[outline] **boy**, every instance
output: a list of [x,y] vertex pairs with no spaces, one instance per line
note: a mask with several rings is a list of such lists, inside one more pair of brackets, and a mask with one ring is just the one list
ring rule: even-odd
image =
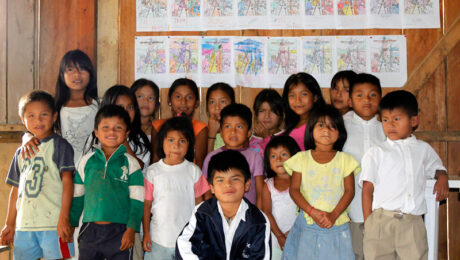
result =
[[[349,116],[344,117],[344,122],[348,135],[342,151],[349,153],[360,163],[365,152],[371,147],[384,141],[385,139],[381,123],[377,120],[378,107],[381,97],[381,87],[379,79],[372,75],[364,73],[360,73],[354,79],[349,89],[350,98],[347,103],[354,109],[348,113]],[[350,227],[352,238],[353,251],[357,260],[364,260],[363,248],[364,220],[362,210],[362,191],[358,184],[360,173],[355,176],[355,195],[350,205],[349,217],[351,218]]]
[[416,138],[412,133],[419,123],[417,100],[414,95],[406,91],[400,90],[389,93],[381,100],[379,108],[384,132],[387,137],[386,141],[368,150],[363,157],[360,184],[363,188],[362,197],[362,204],[365,223],[364,246],[364,259],[427,259],[428,247],[425,227],[421,216],[426,213],[426,205],[424,197],[426,179],[433,178],[437,179],[433,192],[437,192],[437,200],[442,200],[448,197],[448,182],[446,170],[439,157],[429,144]]
[[17,150],[12,161],[6,182],[12,186],[9,201],[9,207],[5,226],[0,235],[1,244],[6,245],[14,241],[14,259],[37,259],[41,258],[50,259],[70,258],[74,253],[72,238],[72,233],[69,221],[69,213],[72,201],[74,165],[72,147],[66,140],[54,133],[53,126],[57,118],[57,114],[53,97],[45,91],[36,90],[30,92],[22,97],[19,103],[19,113],[21,120],[29,132],[40,141],[39,149],[32,158],[24,159],[20,156],[20,149]]
[[259,208],[261,208],[262,204],[261,197],[264,179],[263,166],[263,160],[259,153],[247,147],[251,135],[252,117],[252,112],[248,107],[242,104],[233,103],[224,108],[221,112],[221,117],[220,121],[221,129],[221,135],[225,144],[225,146],[212,152],[207,155],[204,161],[202,170],[204,175],[207,176],[209,162],[211,157],[221,152],[229,149],[236,150],[243,154],[249,164],[251,176],[251,185],[248,192],[244,195],[248,200]]
[[130,118],[128,114],[122,107],[115,105],[108,105],[101,108],[96,115],[94,132],[102,147],[95,147],[95,151],[83,156],[78,166],[75,178],[75,189],[70,218],[72,226],[78,226],[81,213],[84,208],[83,222],[79,236],[79,249],[80,259],[129,259],[133,256],[131,251],[134,241],[134,234],[139,231],[140,224],[143,211],[144,192],[142,171],[136,159],[128,154],[123,144],[129,133]]
[[207,175],[211,190],[215,197],[204,202],[196,207],[190,220],[177,240],[176,247],[176,259],[271,259],[270,225],[267,217],[244,197],[244,193],[248,191],[251,184],[249,166],[244,156],[239,152],[232,150],[227,150],[213,156],[210,161]]

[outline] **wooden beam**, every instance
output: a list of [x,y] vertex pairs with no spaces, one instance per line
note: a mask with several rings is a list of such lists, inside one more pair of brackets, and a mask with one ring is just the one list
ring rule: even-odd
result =
[[433,131],[419,131],[421,132],[416,132],[414,133],[418,139],[420,139],[429,142],[460,142],[460,131],[449,131],[445,132]]

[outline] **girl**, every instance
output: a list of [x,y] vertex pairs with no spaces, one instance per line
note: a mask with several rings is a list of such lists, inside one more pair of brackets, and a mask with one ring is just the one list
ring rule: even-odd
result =
[[325,104],[320,87],[314,77],[306,73],[301,72],[291,75],[286,81],[284,87],[282,96],[285,107],[286,116],[285,119],[285,125],[286,129],[285,134],[294,138],[298,144],[301,150],[305,150],[304,135],[305,137],[306,124],[311,110],[317,107]]
[[292,198],[301,210],[287,239],[283,254],[283,259],[355,259],[353,251],[350,230],[348,225],[349,219],[346,210],[354,195],[354,173],[359,172],[359,164],[352,156],[341,151],[347,136],[342,117],[339,111],[330,105],[316,109],[309,117],[305,140],[307,151],[298,153],[284,163],[285,170],[292,176],[289,192]]
[[226,83],[220,82],[211,85],[207,92],[206,97],[207,110],[209,119],[208,122],[208,127],[209,131],[208,136],[208,153],[213,151],[225,145],[220,134],[220,111],[225,107],[230,104],[235,102],[235,94],[233,88]]
[[283,167],[283,163],[293,155],[300,151],[300,149],[294,139],[288,136],[275,136],[270,141],[265,149],[264,164],[265,171],[268,177],[265,181],[262,194],[262,209],[269,219],[272,233],[272,260],[281,259],[282,253],[286,240],[287,235],[289,231],[294,223],[296,216],[297,206],[292,200],[289,194],[290,177]]
[[194,157],[194,134],[192,124],[185,115],[168,119],[161,128],[157,136],[157,153],[161,159],[149,167],[145,176],[145,199],[144,204],[143,227],[144,232],[143,245],[145,252],[145,259],[174,259],[175,243],[181,231],[190,218],[195,205],[201,202],[201,196],[210,189],[200,168],[191,162]]
[[250,148],[258,152],[263,158],[265,147],[272,137],[273,136],[277,136],[283,133],[281,126],[284,116],[284,111],[282,98],[278,92],[272,89],[264,89],[256,96],[253,107],[255,114],[255,122],[254,131],[249,144]]
[[[179,78],[173,82],[168,92],[168,102],[173,114],[173,116],[184,115],[191,119],[195,110],[199,105],[199,91],[196,83],[192,80],[185,78]],[[195,138],[195,153],[194,162],[201,168],[207,152],[208,130],[207,125],[203,122],[193,119],[192,122]],[[152,136],[152,140],[155,140],[157,134],[161,126],[166,120],[157,120],[153,122]],[[154,156],[153,160],[154,162],[158,161],[159,157],[156,153],[157,149],[152,146],[152,151],[154,152]]]
[[151,140],[152,123],[154,119],[155,114],[159,107],[159,89],[157,85],[152,81],[142,78],[135,81],[132,85],[130,89],[132,94],[136,97],[140,112],[141,126],[142,130],[147,136]]
[[349,102],[349,87],[353,84],[354,78],[358,75],[354,71],[350,70],[346,70],[344,71],[340,71],[336,73],[332,79],[331,83],[330,94],[331,103],[335,108],[339,110],[342,115],[347,114],[351,109]]

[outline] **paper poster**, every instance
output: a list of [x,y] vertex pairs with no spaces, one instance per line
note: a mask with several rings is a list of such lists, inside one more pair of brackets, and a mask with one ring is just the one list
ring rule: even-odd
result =
[[182,77],[186,77],[192,79],[199,84],[200,76],[200,72],[199,68],[200,64],[200,57],[199,53],[200,47],[200,37],[171,37],[169,40],[169,73],[172,80]]
[[337,27],[341,29],[349,29],[353,28],[356,29],[363,28],[367,28],[367,11],[366,0],[337,0],[337,15],[336,17],[337,21]]
[[136,15],[137,31],[164,31],[168,30],[167,13],[167,0],[136,0]]
[[270,37],[268,41],[267,54],[267,60],[269,80],[269,87],[282,87],[289,76],[298,72],[299,68],[300,57],[298,48],[299,48],[298,38],[294,37]]
[[337,52],[337,71],[346,70],[352,70],[358,73],[367,71],[367,42],[365,36],[344,36],[340,37],[337,37],[336,43],[337,45],[336,54]]
[[241,86],[261,88],[262,87],[266,87],[267,80],[266,79],[266,44],[267,38],[263,37],[235,37],[233,44],[233,48],[235,75],[236,84]]
[[202,28],[200,12],[201,12],[201,0],[170,0],[168,1],[170,13],[168,19],[170,30],[187,31],[200,31]]
[[168,37],[153,37],[149,36],[141,37],[135,37],[135,78],[146,78],[154,81],[161,87],[169,87],[168,60]]
[[270,0],[270,7],[269,5],[270,13],[270,29],[281,29],[283,28],[288,29],[301,29],[303,26],[302,10],[303,2],[300,0]]
[[400,0],[403,4],[404,15],[403,16],[403,28],[440,28],[440,21],[439,0]]
[[402,28],[402,20],[400,4],[400,0],[370,0],[369,27],[376,28]]
[[336,28],[336,22],[334,8],[334,0],[305,0],[305,10],[303,24],[303,28],[308,29],[312,28],[316,29],[329,28]]
[[219,82],[225,82],[231,85],[234,85],[234,72],[232,64],[232,37],[207,37],[202,39],[201,46],[201,81],[204,86],[208,86],[214,83]]
[[234,30],[236,23],[234,5],[234,0],[202,0],[202,26],[204,30]]
[[322,87],[329,87],[332,78],[334,74],[337,70],[335,60],[336,55],[335,54],[335,36],[325,37],[302,37],[302,71],[310,74],[315,77],[315,78]]
[[266,29],[269,19],[268,17],[267,0],[237,0],[237,17],[236,21],[238,25],[237,25],[239,29]]

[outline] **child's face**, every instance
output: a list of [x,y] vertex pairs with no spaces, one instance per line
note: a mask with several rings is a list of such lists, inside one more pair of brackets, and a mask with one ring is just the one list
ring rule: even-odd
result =
[[231,103],[231,99],[227,94],[227,93],[219,89],[217,89],[210,94],[207,106],[208,111],[211,117],[216,120],[220,120],[220,114],[221,110]]
[[90,73],[87,71],[83,69],[78,68],[73,64],[68,66],[67,66],[64,72],[64,79],[65,83],[69,88],[72,91],[84,91],[89,83],[90,77]]
[[382,124],[385,135],[391,140],[395,141],[396,140],[405,139],[411,136],[413,129],[418,125],[419,121],[418,116],[409,116],[402,108],[396,108],[392,110],[386,109],[381,112],[382,120]]
[[170,101],[172,110],[175,115],[179,114],[184,113],[188,116],[192,116],[195,109],[199,104],[194,93],[193,92],[188,86],[184,85],[177,87],[170,97]]
[[280,147],[275,147],[270,149],[269,152],[269,157],[270,167],[277,175],[281,175],[286,174],[286,172],[283,166],[283,163],[291,157],[289,150],[285,147],[283,146],[278,146]]
[[257,122],[261,123],[269,130],[274,130],[278,128],[280,124],[280,121],[279,116],[272,111],[270,106],[268,102],[263,102],[260,106],[257,112],[256,117]]
[[321,118],[318,120],[314,126],[313,131],[313,136],[315,143],[318,149],[318,146],[333,146],[336,141],[338,140],[339,134],[338,129],[333,126],[329,117],[324,117],[326,118]]
[[100,143],[103,149],[109,149],[111,150],[116,149],[125,142],[128,136],[129,132],[125,123],[120,117],[113,117],[103,118],[97,126],[94,132]]
[[189,143],[185,136],[179,131],[173,130],[168,132],[163,142],[163,148],[165,155],[164,162],[169,165],[175,165],[183,162],[188,150]]
[[23,123],[26,127],[34,136],[40,140],[50,136],[53,134],[53,125],[57,118],[57,112],[53,113],[52,109],[44,102],[40,101],[29,102],[25,108],[23,116],[21,119]]
[[155,98],[156,100],[155,94],[152,88],[148,86],[143,86],[138,89],[135,93],[139,107],[141,116],[144,117],[149,117],[153,116],[155,109]]
[[354,86],[352,94],[350,98],[349,103],[352,107],[356,114],[365,120],[369,120],[373,118],[377,114],[378,110],[378,106],[381,99],[381,95],[380,95],[377,87],[371,84],[367,83],[359,84]]
[[288,99],[290,108],[298,115],[300,116],[308,114],[311,109],[312,109],[317,98],[313,94],[306,86],[302,84],[298,84],[298,85],[291,86],[288,95]]
[[227,149],[238,149],[243,148],[246,141],[249,138],[250,134],[247,123],[239,116],[227,116],[224,120],[221,129],[221,135]]
[[334,107],[340,111],[344,111],[349,110],[349,82],[345,79],[341,79],[336,82],[335,86],[331,86],[330,90],[331,102]]
[[218,171],[214,173],[213,180],[213,184],[210,184],[211,191],[216,197],[220,203],[237,203],[241,201],[245,193],[249,190],[250,186],[250,180],[245,181],[244,176],[242,172],[236,169],[231,169],[228,171],[222,172]]
[[126,95],[122,95],[118,97],[116,101],[116,105],[123,107],[128,113],[129,114],[131,123],[133,122],[135,115],[135,109],[132,98]]

